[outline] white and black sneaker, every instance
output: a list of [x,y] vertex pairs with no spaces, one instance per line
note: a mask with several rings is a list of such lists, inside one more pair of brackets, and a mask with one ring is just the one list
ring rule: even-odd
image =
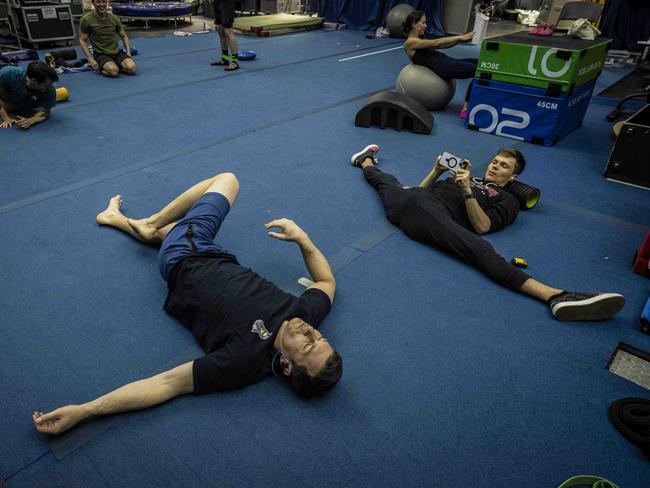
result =
[[370,144],[360,151],[351,156],[351,163],[353,166],[360,167],[364,160],[368,158],[372,159],[373,163],[376,164],[377,162],[376,154],[379,152],[379,146],[375,144]]
[[554,317],[561,321],[590,321],[605,320],[611,318],[622,309],[625,303],[625,299],[623,295],[616,293],[596,293],[566,292],[566,291],[552,297],[548,300],[548,304]]

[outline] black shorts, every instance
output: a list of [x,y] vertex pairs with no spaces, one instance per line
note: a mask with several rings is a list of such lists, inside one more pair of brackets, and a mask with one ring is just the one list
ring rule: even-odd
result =
[[99,53],[95,56],[94,56],[101,69],[103,69],[104,65],[109,62],[114,62],[119,69],[123,69],[121,64],[127,57],[126,53],[121,50],[115,55],[110,55],[102,53]]
[[215,25],[220,25],[226,28],[233,28],[235,5],[235,0],[215,0]]

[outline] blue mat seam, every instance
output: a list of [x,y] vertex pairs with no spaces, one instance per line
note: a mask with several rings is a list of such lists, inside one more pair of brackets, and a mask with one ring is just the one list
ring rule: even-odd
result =
[[[71,110],[77,107],[81,107],[99,103],[109,102],[115,100],[122,100],[141,95],[146,95],[160,91],[184,86],[188,86],[196,84],[228,77],[229,78],[252,73],[258,73],[264,71],[316,61],[324,60],[326,59],[359,52],[368,49],[355,50],[347,51],[330,55],[311,58],[306,59],[301,61],[297,61],[269,66],[263,68],[240,70],[234,73],[221,73],[217,76],[212,76],[191,81],[192,82],[166,86],[150,90],[135,92],[128,95],[122,95],[118,97],[110,98],[106,98],[99,100],[92,100],[84,103],[80,103],[58,106],[57,111],[62,111]],[[185,53],[176,53],[179,55]]]
[[213,147],[249,134],[254,132],[263,130],[327,110],[371,96],[378,91],[360,95],[309,110],[301,113],[275,120],[259,126],[255,126],[217,140],[217,142],[193,147],[186,151],[172,154],[155,160],[139,163],[69,185],[7,204],[0,207],[0,215],[22,208],[102,182],[146,168],[155,166],[171,160]]

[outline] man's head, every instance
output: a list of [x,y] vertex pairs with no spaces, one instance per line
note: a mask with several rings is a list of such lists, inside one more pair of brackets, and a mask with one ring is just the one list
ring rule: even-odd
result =
[[308,397],[322,392],[335,384],[340,378],[342,374],[342,359],[320,332],[299,318],[294,318],[284,322],[279,331],[275,345],[282,355],[280,362],[283,372],[289,379],[290,386],[301,396]]
[[95,11],[101,14],[105,14],[107,10],[109,2],[109,0],[92,0],[92,3],[95,9]]
[[48,65],[40,61],[33,61],[28,65],[26,73],[26,85],[29,90],[37,91],[43,93],[47,92],[52,86],[54,82],[58,81],[58,76],[55,70]]
[[522,153],[516,149],[512,148],[501,148],[489,164],[483,179],[487,182],[493,183],[499,186],[504,186],[511,181],[515,180],[520,173],[524,170],[526,163],[525,159]]

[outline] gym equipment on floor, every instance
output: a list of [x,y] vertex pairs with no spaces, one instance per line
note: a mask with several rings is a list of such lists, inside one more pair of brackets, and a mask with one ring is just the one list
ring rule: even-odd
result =
[[62,49],[51,51],[50,54],[55,58],[61,58],[65,60],[72,60],[77,59],[78,55],[75,48],[68,48],[66,49]]
[[441,78],[434,72],[426,67],[413,64],[407,64],[400,72],[396,81],[396,89],[401,92],[417,101],[428,110],[440,110],[445,108],[450,102],[455,94],[456,84],[454,79],[449,80]]
[[192,13],[192,5],[180,2],[136,2],[134,3],[120,4],[116,3],[112,5],[112,10],[115,15],[127,17],[147,17],[151,18],[184,16]]
[[484,40],[482,44],[476,75],[480,80],[491,80],[546,89],[549,96],[556,96],[561,92],[569,92],[576,87],[597,79],[601,72],[604,64],[606,51],[611,39],[599,38],[594,41],[550,36],[546,37],[531,35],[527,31]]
[[643,309],[640,317],[640,321],[642,325],[641,332],[646,334],[650,334],[650,299],[649,297]]
[[607,364],[607,369],[611,372],[646,389],[650,390],[650,354],[620,341]]
[[409,4],[403,3],[404,4],[399,4],[393,7],[389,12],[386,19],[386,25],[391,37],[405,38],[407,34],[402,31],[402,26],[409,14],[415,10],[415,8]]
[[648,104],[623,123],[609,158],[604,174],[607,179],[650,189],[650,104]]
[[566,480],[557,487],[560,488],[570,488],[574,487],[587,488],[620,488],[616,484],[602,477],[590,475],[577,475]]
[[60,102],[69,100],[69,93],[66,87],[59,87],[57,88],[56,89],[56,102],[58,103]]
[[650,418],[650,400],[644,398],[628,397],[613,402],[608,409],[609,418],[621,435],[630,442],[640,448],[648,460],[650,460],[650,435],[648,429],[648,418]]
[[428,110],[415,100],[401,93],[394,91],[385,91],[373,95],[355,115],[355,126],[362,127],[378,126],[382,129],[390,127],[398,131],[407,130],[417,134],[430,134],[434,123],[434,118]]
[[506,184],[504,188],[514,196],[516,197],[520,204],[520,208],[523,210],[528,210],[534,207],[538,202],[541,195],[540,190],[517,180],[514,180]]
[[164,20],[168,21],[173,20],[175,26],[177,26],[178,20],[182,20],[189,19],[191,23],[192,13],[192,5],[188,3],[176,2],[137,2],[125,4],[112,4],[112,12],[116,15],[127,22],[135,20],[145,22],[145,29],[150,29],[149,22],[153,20]]
[[254,60],[256,57],[256,53],[253,51],[239,51],[237,54],[237,59],[243,61],[247,61]]
[[494,81],[474,79],[465,127],[483,132],[551,147],[560,139],[580,126],[589,104],[595,84],[593,81],[577,86],[569,93],[558,92],[557,96],[549,96],[545,89]]
[[323,27],[324,18],[318,17],[313,17],[305,15],[292,15],[284,13],[258,16],[246,16],[238,17],[234,20],[233,29],[237,32],[246,35],[261,37],[265,37],[310,30],[319,29]]
[[37,51],[32,49],[27,49],[23,50],[6,52],[0,55],[0,62],[12,64],[16,64],[20,61],[25,61],[38,60],[39,56]]
[[632,269],[633,272],[646,276],[650,276],[650,231],[648,231],[645,237],[639,250],[635,252],[634,257]]

